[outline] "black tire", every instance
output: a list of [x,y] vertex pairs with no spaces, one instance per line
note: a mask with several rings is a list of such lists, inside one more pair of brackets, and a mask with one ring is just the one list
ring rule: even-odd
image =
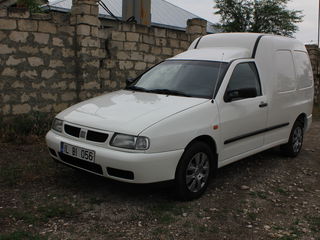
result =
[[187,148],[181,158],[177,167],[175,178],[175,186],[177,197],[181,200],[190,200],[195,199],[199,197],[203,194],[207,187],[211,178],[213,170],[213,164],[214,156],[208,145],[202,142],[195,142]]
[[288,143],[283,145],[281,145],[281,149],[284,154],[289,157],[296,157],[300,152],[302,147],[303,141],[304,129],[304,125],[302,121],[301,120],[297,120],[294,124],[291,131]]

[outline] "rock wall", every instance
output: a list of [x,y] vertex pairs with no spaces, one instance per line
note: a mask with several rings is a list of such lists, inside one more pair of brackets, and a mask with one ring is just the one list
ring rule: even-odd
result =
[[190,43],[197,37],[206,33],[206,21],[199,19],[193,19],[188,21],[187,31],[181,31],[156,27],[152,27],[98,18],[98,8],[96,0],[75,0],[70,14],[54,12],[43,14],[30,14],[27,10],[14,8],[0,9],[0,117],[28,113],[33,111],[48,112],[58,112],[79,101],[107,92],[116,90],[125,86],[125,78],[135,78],[146,69],[163,60],[187,49]]
[[315,89],[314,100],[315,104],[320,104],[320,50],[317,45],[306,45],[307,50],[308,50],[311,62],[314,75],[314,83]]

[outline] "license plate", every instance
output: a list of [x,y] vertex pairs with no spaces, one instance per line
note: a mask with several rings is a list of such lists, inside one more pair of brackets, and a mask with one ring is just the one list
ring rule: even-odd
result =
[[61,152],[67,155],[83,160],[91,162],[94,162],[95,160],[95,151],[90,150],[76,146],[61,142]]

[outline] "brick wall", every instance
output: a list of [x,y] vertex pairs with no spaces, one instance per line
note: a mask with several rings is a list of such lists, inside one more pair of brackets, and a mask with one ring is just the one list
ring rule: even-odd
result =
[[124,87],[126,78],[132,78],[137,76],[146,69],[163,60],[187,49],[190,43],[197,37],[206,33],[206,21],[198,19],[189,20],[187,30],[181,31],[156,27],[152,27],[103,19],[98,19],[98,7],[95,0],[75,0],[70,14],[53,12],[46,14],[31,14],[23,9],[0,9],[0,117],[28,113],[33,111],[50,112],[58,112],[79,101]]
[[317,104],[320,104],[320,50],[317,45],[306,45],[307,50],[308,50],[311,62],[314,75],[315,94],[314,102]]

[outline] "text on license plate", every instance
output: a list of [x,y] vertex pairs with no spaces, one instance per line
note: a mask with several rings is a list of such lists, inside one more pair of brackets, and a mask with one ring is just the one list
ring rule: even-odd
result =
[[94,162],[95,160],[95,151],[90,150],[76,146],[61,142],[61,152],[67,155],[81,159],[87,161]]

